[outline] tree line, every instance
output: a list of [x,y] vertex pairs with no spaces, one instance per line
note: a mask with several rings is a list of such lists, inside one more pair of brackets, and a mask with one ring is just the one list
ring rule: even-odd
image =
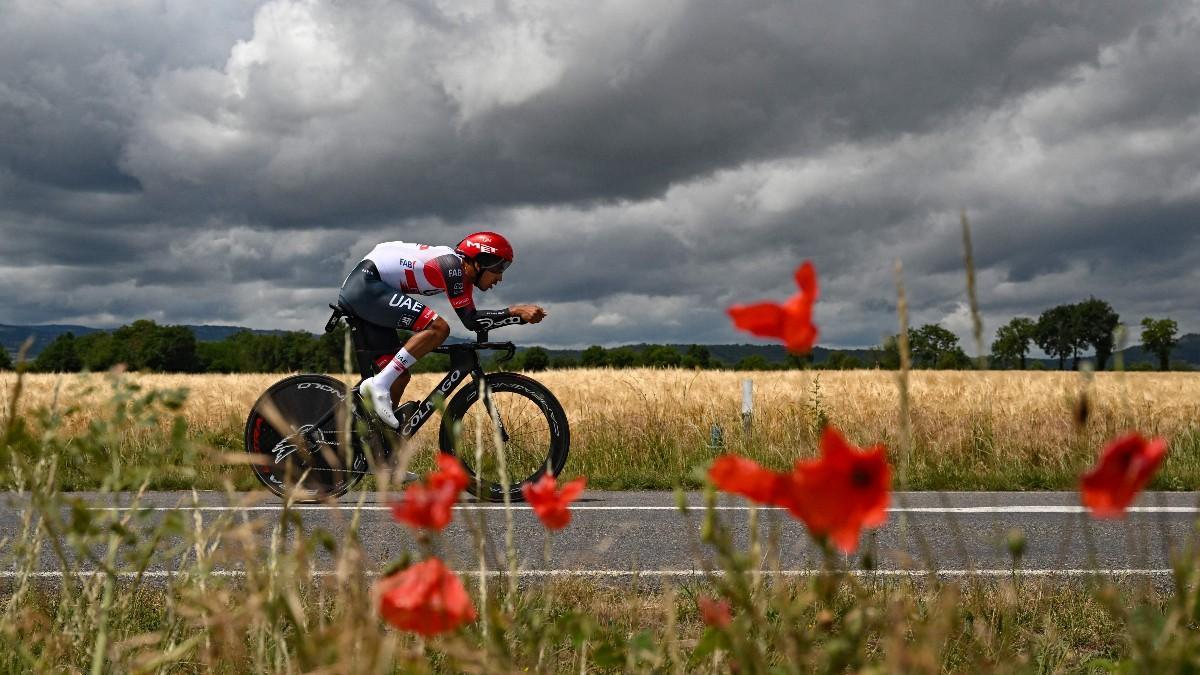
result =
[[[220,341],[199,342],[186,326],[161,326],[150,320],[140,320],[110,332],[100,331],[80,336],[65,332],[54,340],[26,367],[38,372],[104,371],[119,363],[135,371],[198,373],[297,372],[339,372],[343,370],[345,326],[319,337],[303,331],[265,334],[243,330]],[[692,345],[683,350],[668,345],[648,345],[643,348],[590,346],[576,358],[535,347],[522,350],[513,360],[502,364],[493,356],[486,366],[515,370],[539,370],[583,367],[720,369],[757,370],[812,368],[821,369],[900,368],[899,335],[891,335],[877,347],[852,354],[833,350],[822,362],[814,362],[811,356],[789,356],[775,363],[757,353],[726,363],[714,357],[706,345]],[[1082,302],[1052,307],[1037,317],[1015,317],[996,331],[988,362],[990,368],[1041,368],[1041,362],[1028,363],[1028,355],[1034,345],[1057,361],[1060,369],[1077,368],[1084,352],[1093,351],[1097,370],[1107,369],[1114,353],[1119,317],[1102,299],[1090,298]],[[914,369],[967,369],[974,365],[959,343],[957,335],[936,323],[908,329],[909,355]],[[1170,369],[1170,354],[1178,343],[1178,327],[1175,320],[1146,318],[1141,323],[1142,348],[1157,357],[1161,371]],[[449,367],[446,356],[432,353],[417,362],[414,372],[440,371]],[[0,348],[0,369],[14,369],[11,357]]]
[[341,370],[343,344],[341,331],[318,336],[300,331],[276,334],[259,334],[246,330],[238,332],[221,341],[199,342],[192,331],[184,326],[161,326],[150,320],[139,320],[110,332],[99,331],[76,337],[71,331],[58,336],[39,353],[28,367],[35,372],[103,371],[122,363],[129,369],[143,372],[216,373],[257,372],[335,372]]
[[[1070,358],[1072,369],[1078,369],[1082,354],[1089,349],[1094,352],[1094,366],[1096,370],[1107,370],[1112,356],[1119,328],[1124,330],[1118,315],[1106,301],[1092,297],[1079,303],[1059,305],[1044,311],[1036,320],[1029,317],[1016,317],[998,329],[991,347],[991,358],[995,366],[1025,368],[1031,345],[1035,345],[1052,358],[1057,359],[1060,370],[1065,369],[1066,361]],[[1178,327],[1176,322],[1169,318],[1158,319],[1147,317],[1141,321],[1141,343],[1144,350],[1156,356],[1161,371],[1170,369],[1170,354],[1178,344]]]

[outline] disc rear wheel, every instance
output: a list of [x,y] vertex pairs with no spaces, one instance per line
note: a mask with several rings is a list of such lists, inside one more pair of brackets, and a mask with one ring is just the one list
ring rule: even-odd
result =
[[274,385],[257,400],[248,417],[245,432],[245,446],[252,459],[256,477],[272,492],[282,497],[292,496],[296,501],[311,502],[335,498],[349,490],[368,470],[364,449],[356,447],[359,436],[351,430],[352,410],[347,406],[348,390],[344,383],[323,375],[299,375],[284,379]]

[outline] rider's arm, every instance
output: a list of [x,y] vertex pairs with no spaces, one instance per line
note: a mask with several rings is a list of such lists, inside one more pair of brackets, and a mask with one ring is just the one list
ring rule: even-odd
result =
[[472,296],[472,286],[466,283],[461,261],[456,255],[444,255],[438,257],[431,262],[441,274],[446,292],[452,306],[467,329],[473,331],[483,331],[505,326],[526,323],[523,319],[506,309],[484,310],[475,308]]

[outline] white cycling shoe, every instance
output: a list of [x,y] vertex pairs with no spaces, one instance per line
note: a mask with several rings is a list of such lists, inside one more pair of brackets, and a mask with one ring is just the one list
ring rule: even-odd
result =
[[373,378],[368,378],[361,383],[359,387],[360,394],[373,410],[377,417],[390,427],[394,429],[399,429],[399,422],[395,416],[390,391],[386,388],[381,387],[374,382]]

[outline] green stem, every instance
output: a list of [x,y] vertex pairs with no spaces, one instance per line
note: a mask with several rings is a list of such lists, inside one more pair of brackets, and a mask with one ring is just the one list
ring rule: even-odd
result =
[[106,567],[103,594],[98,618],[97,635],[92,656],[91,675],[100,675],[103,671],[108,638],[108,614],[111,607],[113,593],[115,572],[114,567],[120,537],[114,534],[109,537],[106,558]]

